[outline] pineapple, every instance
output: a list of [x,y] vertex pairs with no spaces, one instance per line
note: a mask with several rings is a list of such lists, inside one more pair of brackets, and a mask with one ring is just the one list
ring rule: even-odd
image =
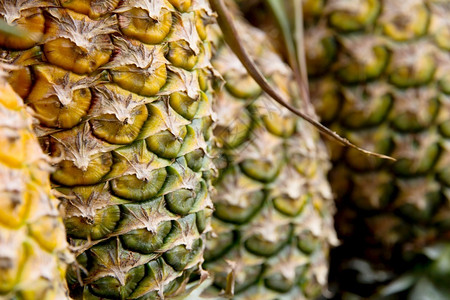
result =
[[[437,269],[433,264],[433,258],[425,259],[415,254],[439,250],[435,258],[448,256],[448,247],[436,246],[441,241],[448,240],[450,229],[449,225],[450,119],[449,77],[450,67],[450,28],[448,20],[450,13],[450,2],[443,0],[416,0],[388,1],[372,0],[350,1],[304,1],[306,32],[305,46],[313,101],[322,120],[351,141],[368,149],[395,157],[398,161],[393,163],[363,156],[351,149],[333,148],[334,166],[329,178],[337,196],[338,213],[336,219],[338,233],[343,240],[342,260],[357,258],[371,261],[374,267],[399,272],[427,267],[429,272],[418,272],[422,278],[409,295],[423,300],[419,293],[425,289],[439,291],[447,280],[450,269],[447,262]],[[360,294],[367,297],[371,293],[369,283]],[[426,279],[425,287],[418,285]],[[449,291],[442,297],[448,299]],[[351,289],[356,285],[349,282]]]
[[10,73],[9,81],[33,111],[40,123],[35,127],[42,145],[56,163],[51,179],[60,199],[68,241],[78,260],[69,267],[66,277],[72,299],[157,299],[182,297],[206,276],[201,266],[203,259],[203,235],[208,231],[212,205],[209,195],[212,165],[209,153],[213,120],[211,111],[213,69],[210,63],[211,49],[206,27],[213,15],[205,0],[143,0],[125,1],[77,0],[39,1],[13,0],[0,2],[0,15],[8,23],[31,32],[25,39],[9,37],[0,38],[1,57],[19,67]]
[[13,90],[5,79],[11,66],[0,64],[0,222],[0,299],[22,299],[26,300],[43,299],[67,299],[64,275],[65,271],[66,243],[63,223],[58,213],[57,206],[57,200],[52,195],[50,189],[48,158],[43,153],[35,136],[32,131],[32,120],[22,100]]
[[[402,1],[374,0],[303,0],[305,30],[305,48],[312,100],[322,121],[350,141],[366,149],[392,156],[398,160],[394,163],[366,156],[352,149],[345,149],[330,142],[334,164],[329,177],[337,202],[336,224],[339,237],[343,240],[343,246],[336,250],[333,265],[337,265],[334,279],[340,282],[341,297],[354,296],[370,297],[378,288],[399,274],[405,274],[379,291],[377,297],[399,292],[395,297],[425,299],[433,295],[434,299],[449,299],[450,292],[446,285],[450,270],[448,266],[449,208],[449,127],[450,121],[449,108],[450,35],[448,19],[450,8],[448,0],[406,0]],[[243,1],[242,6],[248,13],[247,17],[260,27],[271,33],[276,47],[283,48],[279,32],[266,9],[257,1]],[[285,1],[288,15],[293,12],[293,1]]]
[[[326,286],[328,266],[328,252],[330,245],[336,242],[332,219],[333,207],[329,184],[325,179],[329,164],[326,150],[314,128],[271,100],[250,76],[230,49],[221,41],[219,36],[216,42],[217,52],[213,59],[213,65],[224,78],[224,87],[214,103],[214,110],[217,114],[217,123],[213,134],[217,140],[216,161],[220,175],[214,185],[216,189],[213,199],[215,209],[212,224],[213,230],[205,254],[205,268],[213,275],[214,283],[206,295],[215,295],[222,290],[224,296],[236,295],[232,299],[314,299]],[[294,105],[301,105],[291,70],[282,61],[278,54],[270,47],[267,34],[251,26],[240,17],[237,21],[238,30],[245,45],[266,77],[279,92]]]

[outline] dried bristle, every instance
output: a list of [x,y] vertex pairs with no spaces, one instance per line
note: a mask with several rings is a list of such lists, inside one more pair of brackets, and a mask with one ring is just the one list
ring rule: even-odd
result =
[[[211,48],[206,25],[211,22],[213,15],[205,0],[180,1],[170,0],[97,1],[93,0],[29,1],[1,1],[3,8],[0,13],[5,21],[36,32],[30,41],[16,41],[8,37],[0,38],[3,57],[19,67],[8,78],[25,99],[39,121],[36,130],[42,137],[42,144],[56,161],[52,181],[60,196],[68,238],[78,262],[70,266],[67,276],[71,297],[78,299],[160,299],[181,296],[195,286],[189,283],[205,278],[201,266],[203,259],[203,234],[209,230],[209,218],[212,205],[209,196],[211,131],[212,119],[211,108],[212,98],[211,81],[214,72],[209,60]],[[42,27],[33,25],[29,15],[42,18]]]
[[[215,184],[218,193],[213,199],[215,210],[213,220],[213,234],[207,245],[205,268],[214,275],[214,285],[206,294],[214,294],[222,290],[227,298],[234,292],[234,299],[313,299],[326,287],[328,262],[328,252],[330,245],[336,242],[332,221],[333,205],[329,186],[325,177],[329,164],[325,148],[314,128],[298,118],[264,94],[236,57],[218,36],[218,49],[212,63],[225,80],[224,90],[218,96],[214,106],[219,118],[214,133],[221,148],[217,149],[220,175]],[[299,106],[301,102],[292,72],[270,45],[267,35],[236,16],[236,25],[246,48],[268,80],[291,105]]]
[[50,188],[50,169],[47,158],[42,151],[31,127],[32,118],[22,100],[13,90],[4,78],[12,68],[1,62],[0,67],[0,245],[0,298],[5,300],[14,299],[68,299],[66,295],[66,286],[64,277],[66,265],[65,259],[67,248],[63,223],[58,213],[57,207],[58,201],[52,196]]

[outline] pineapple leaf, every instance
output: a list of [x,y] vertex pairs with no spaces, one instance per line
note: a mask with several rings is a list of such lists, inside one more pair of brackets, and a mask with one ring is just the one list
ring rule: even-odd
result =
[[430,280],[426,277],[422,277],[417,283],[412,290],[408,298],[408,299],[413,300],[433,299],[434,300],[444,300],[448,299],[448,291],[442,288],[437,286]]
[[295,79],[300,89],[302,99],[308,107],[311,105],[310,101],[305,58],[303,32],[303,17],[301,0],[294,0],[295,8],[295,33],[292,32],[286,7],[283,1],[275,0],[264,0],[272,13],[282,36],[289,63],[294,72]]
[[302,89],[305,93],[304,97],[307,97],[307,103],[310,103],[309,94],[309,87],[307,71],[306,58],[304,40],[303,14],[302,5],[302,0],[294,0],[295,25],[295,33],[294,39],[296,43],[293,42],[297,50],[298,67],[300,71],[301,85]]
[[409,273],[400,277],[389,284],[381,290],[379,291],[379,295],[384,297],[393,295],[406,290],[414,285],[418,280],[418,274],[414,273]]
[[339,135],[315,120],[310,116],[289,104],[276,90],[272,88],[254,62],[250,57],[241,42],[232,17],[222,0],[209,0],[212,8],[216,11],[218,23],[224,35],[224,39],[244,66],[252,78],[260,85],[261,89],[274,99],[278,103],[286,108],[293,113],[302,118],[317,128],[320,132],[346,146],[357,149],[360,152],[380,158],[396,161],[391,157],[366,150],[355,145],[346,139],[339,136]]

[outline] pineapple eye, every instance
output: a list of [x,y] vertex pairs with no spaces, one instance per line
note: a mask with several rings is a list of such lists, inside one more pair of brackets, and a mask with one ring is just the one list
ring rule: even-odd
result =
[[450,120],[448,119],[447,119],[439,125],[439,130],[441,134],[445,137],[450,137]]
[[270,114],[262,115],[262,119],[266,128],[273,134],[282,137],[287,138],[293,134],[295,130],[296,122],[296,117],[291,114],[288,116],[282,116],[279,114],[274,113]]
[[444,94],[450,94],[450,74],[444,74],[441,78],[438,83],[440,88]]
[[227,203],[218,199],[215,204],[215,209],[214,214],[218,219],[236,224],[243,224],[249,221],[260,209],[265,199],[265,194],[261,191],[256,191],[242,196],[240,199],[234,199],[234,201],[238,201],[243,203],[246,205],[235,205]]
[[310,201],[311,195],[307,194],[303,194],[300,198],[294,199],[284,196],[280,196],[273,199],[273,203],[275,208],[279,211],[289,216],[295,216],[299,214],[300,214],[303,209]]
[[269,182],[273,180],[278,174],[281,167],[281,161],[265,161],[258,159],[245,159],[240,165],[243,172],[250,177],[262,182]]
[[169,210],[175,213],[180,215],[185,216],[194,211],[199,204],[203,201],[207,194],[206,185],[204,182],[198,184],[195,190],[181,189],[165,195],[165,202]]
[[436,30],[436,32],[434,36],[436,43],[438,46],[447,51],[450,51],[450,28],[447,26],[442,26],[440,29]]
[[114,194],[119,197],[130,200],[135,201],[143,201],[148,200],[157,195],[166,180],[167,175],[167,171],[163,168],[148,172],[146,180],[141,180],[136,177],[136,175],[125,175],[115,179],[111,180],[111,188]]
[[61,162],[58,166],[57,170],[52,174],[52,179],[57,182],[64,185],[68,186],[85,185],[89,185],[99,183],[104,176],[109,172],[112,164],[112,158],[111,153],[102,153],[90,158],[88,166],[83,170],[77,167],[73,162],[69,160],[65,160]]
[[168,59],[174,66],[188,70],[191,70],[196,64],[198,59],[194,52],[190,48],[186,41],[178,41],[174,42],[169,42],[169,50],[167,56]]
[[158,93],[163,85],[166,83],[167,77],[167,72],[166,65],[161,65],[151,72],[145,69],[138,68],[134,66],[126,66],[116,67],[110,70],[112,77],[113,81],[117,83],[122,88],[135,93],[145,96],[152,96]]
[[196,172],[200,171],[203,166],[205,159],[205,154],[204,150],[200,149],[195,150],[188,153],[184,156],[186,160],[187,164],[189,168]]
[[63,231],[63,228],[59,226],[59,222],[52,216],[45,216],[33,222],[30,226],[30,234],[34,240],[38,242],[40,246],[50,252],[56,250],[62,240],[65,240],[65,235]]
[[207,31],[206,26],[205,24],[208,17],[206,16],[204,16],[204,12],[202,11],[200,12],[195,12],[195,26],[198,34],[201,40],[206,40],[207,36]]
[[421,107],[416,109],[408,109],[408,105],[410,101],[410,98],[406,99],[397,97],[394,104],[392,124],[394,128],[400,132],[408,132],[412,133],[417,132],[424,130],[430,126],[437,115],[439,111],[439,102],[437,98],[430,98],[426,99],[425,96],[418,95],[417,98],[421,97],[424,99],[417,100],[421,102]]
[[383,46],[374,46],[371,50],[367,52],[367,56],[363,58],[359,53],[353,52],[350,48],[350,55],[353,58],[348,62],[343,58],[342,67],[338,69],[336,75],[340,81],[346,84],[353,84],[367,82],[379,77],[384,71],[388,65],[390,54],[387,48]]
[[34,63],[38,61],[42,55],[40,47],[36,46],[28,50],[17,52],[11,53],[10,58],[7,56],[8,61],[10,59],[14,60],[14,65],[18,67],[18,68],[10,71],[7,80],[17,94],[23,99],[27,98],[32,88],[33,84],[33,75],[31,69],[29,65]]
[[36,117],[46,126],[56,128],[71,128],[80,123],[82,118],[86,116],[90,106],[92,97],[90,90],[86,87],[82,87],[84,84],[90,82],[88,78],[74,74],[52,66],[39,65],[34,67],[35,83],[28,98],[29,105],[33,108],[36,113]]
[[[420,144],[425,142],[420,140],[419,143],[416,147],[422,150],[412,157],[408,157],[402,158],[396,161],[393,166],[394,173],[400,176],[413,176],[425,174],[430,171],[435,164],[438,158],[441,151],[438,144],[434,143],[428,146]],[[403,145],[398,145],[398,147],[406,147]]]
[[[126,277],[124,285],[116,278],[110,276],[106,276],[96,280],[92,282],[89,286],[90,288],[85,291],[83,295],[84,299],[94,299],[100,297],[104,297],[108,299],[127,299],[132,292],[136,287],[141,280],[145,277],[145,267],[146,266],[143,265],[133,268],[127,272]],[[91,292],[94,295],[90,295]]]
[[115,32],[116,19],[110,18],[93,20],[84,15],[68,10],[50,9],[49,13],[51,17],[46,30],[46,36],[52,37],[44,42],[43,52],[48,61],[53,64],[78,74],[86,74],[91,73],[109,61],[112,54],[113,46],[109,34]]
[[[266,287],[270,289],[278,292],[283,293],[289,292],[289,290],[291,290],[295,283],[291,278],[288,279],[280,273],[276,273],[268,276],[264,278],[264,283]],[[297,268],[301,271],[297,271],[298,275],[296,274],[298,276],[304,268],[300,267],[299,268]]]
[[225,84],[226,89],[234,96],[238,98],[245,99],[251,99],[257,97],[262,91],[259,85],[254,80],[252,77],[246,74],[245,75],[231,74],[226,74],[225,79],[226,83]]
[[332,35],[327,33],[317,32],[311,30],[305,32],[305,39],[306,57],[305,57],[308,67],[308,75],[313,76],[317,76],[326,73],[334,61],[338,52],[336,39]]
[[[221,257],[224,253],[232,248],[233,244],[237,237],[236,232],[230,231],[224,231],[219,234],[215,236],[211,236],[207,241],[207,245],[204,256],[207,264],[211,261],[215,261],[216,259]],[[213,225],[214,227],[214,222]]]
[[105,140],[110,143],[117,144],[128,144],[135,140],[138,136],[142,127],[147,119],[148,115],[147,109],[145,105],[138,106],[131,113],[131,117],[124,120],[118,120],[116,116],[112,114],[106,114],[96,117],[90,121],[92,126],[93,133],[98,137]]
[[411,39],[415,39],[425,34],[426,34],[429,22],[430,16],[428,8],[423,4],[417,4],[411,7],[407,4],[394,4],[388,2],[381,17],[384,21],[382,25],[384,34],[396,41],[406,41]]
[[70,9],[76,12],[87,15],[92,19],[96,19],[108,13],[111,13],[119,4],[120,0],[107,0],[109,1],[101,0],[61,0],[61,5],[66,8]]
[[251,132],[252,120],[250,115],[244,114],[235,122],[227,126],[223,126],[219,125],[214,128],[214,136],[227,148],[232,149],[237,147],[243,143],[247,138]]
[[169,98],[169,102],[172,108],[179,114],[188,120],[192,120],[196,114],[199,107],[199,102],[203,100],[207,96],[203,93],[201,93],[202,100],[198,99],[193,99],[189,97],[186,93],[182,92],[173,92]]
[[[420,54],[419,49],[407,49],[406,53],[400,52],[395,54],[392,62],[391,71],[389,75],[389,82],[400,88],[408,88],[423,85],[431,81],[437,69],[437,63],[435,58],[431,53]],[[406,62],[405,58],[411,58]]]
[[117,224],[120,219],[120,211],[118,206],[110,206],[104,209],[100,209],[96,211],[92,219],[89,220],[82,217],[74,216],[65,219],[64,222],[66,229],[68,235],[74,238],[85,239],[89,239],[96,240],[101,239],[105,237],[109,234],[113,232]]
[[262,256],[269,257],[275,254],[280,251],[283,246],[287,243],[291,235],[293,230],[290,225],[286,225],[277,227],[273,232],[270,232],[270,240],[264,236],[257,234],[252,235],[245,240],[244,244],[246,249],[252,253]]
[[[378,130],[378,132],[374,131],[360,132],[349,132],[348,135],[349,140],[359,142],[359,144],[363,144],[370,149],[372,149],[378,153],[386,154],[390,154],[392,151],[393,143],[391,133],[385,128],[382,129]],[[366,156],[354,149],[346,149],[345,158],[347,163],[352,169],[360,171],[365,171],[376,170],[382,165],[384,161],[378,158]]]
[[[41,10],[37,8],[32,8],[30,9],[20,10],[20,17],[15,20],[8,20],[9,16],[7,14],[0,17],[11,25],[15,26],[23,35],[17,36],[10,34],[0,34],[0,47],[13,50],[23,50],[31,48],[41,41],[44,35],[45,25],[45,19]],[[2,3],[5,7],[9,5],[13,5],[15,4]]]
[[340,4],[337,4],[337,8],[329,15],[329,21],[330,25],[340,31],[347,32],[362,30],[375,22],[378,15],[381,9],[380,0],[364,0],[362,1],[335,1],[338,2],[342,2],[343,7],[339,7]]
[[320,245],[320,242],[316,236],[314,236],[312,232],[308,230],[304,231],[305,232],[300,233],[298,237],[297,238],[297,246],[303,253],[308,254],[308,255],[313,253],[316,248]]
[[181,149],[182,145],[183,145],[184,139],[187,133],[187,128],[183,127],[179,132],[178,136],[176,136],[168,130],[165,130],[159,133],[154,134],[146,139],[148,149],[156,154],[160,157],[167,158],[176,158]]
[[361,103],[357,106],[354,105],[355,99],[345,99],[341,114],[343,116],[341,122],[344,127],[354,129],[367,127],[372,127],[381,124],[386,118],[390,111],[394,102],[392,95],[384,95],[381,97],[367,97],[371,100],[364,101],[361,94],[361,99],[355,100]]
[[195,261],[197,257],[201,257],[202,255],[203,242],[201,237],[193,242],[193,243],[189,250],[185,245],[181,245],[177,246],[166,252],[165,252],[163,256],[166,262],[177,271],[182,271],[191,261]]
[[[236,294],[243,292],[249,288],[256,283],[263,273],[263,264],[258,264],[246,265],[242,262],[238,262],[244,267],[239,274],[239,276],[236,280],[234,290]],[[214,284],[223,290],[227,288],[229,281],[228,277],[229,273],[222,270],[226,270],[226,265],[224,266],[217,262],[208,267],[208,269],[213,270],[218,269],[215,272],[214,280]],[[232,254],[235,258],[239,255],[237,251],[233,251]],[[255,298],[257,299],[261,299],[262,295],[257,294]]]
[[195,192],[190,190],[185,189],[181,189],[165,195],[166,203],[169,210],[184,216],[188,214],[195,201],[195,196],[196,196]]
[[191,0],[169,0],[169,1],[178,11],[182,12],[186,12],[191,6]]
[[154,231],[150,231],[145,228],[136,229],[129,232],[121,236],[120,238],[124,247],[124,248],[141,253],[150,254],[160,249],[164,245],[164,241],[165,237],[169,234],[172,228],[172,224],[171,221],[166,221],[159,224]]
[[132,8],[118,15],[119,26],[124,35],[138,40],[147,44],[157,44],[162,42],[171,30],[172,26],[172,13],[167,9],[162,9],[159,16],[157,18],[153,19],[149,17],[149,12],[140,8]]
[[208,225],[210,224],[212,212],[211,209],[207,209],[205,210],[201,210],[197,212],[196,213],[196,225],[199,233],[204,233],[207,228]]

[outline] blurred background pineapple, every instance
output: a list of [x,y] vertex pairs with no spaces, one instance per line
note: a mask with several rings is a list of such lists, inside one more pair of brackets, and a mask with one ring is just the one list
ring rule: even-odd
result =
[[[329,176],[336,198],[337,208],[336,227],[343,244],[334,253],[334,280],[339,282],[337,297],[382,297],[395,293],[395,299],[448,299],[449,250],[450,244],[446,243],[450,237],[449,224],[449,139],[450,109],[449,104],[450,30],[448,19],[450,12],[450,2],[435,0],[388,1],[372,0],[349,1],[329,0],[325,1],[303,1],[305,32],[304,45],[310,83],[311,98],[322,121],[350,141],[369,150],[396,157],[395,163],[366,156],[352,149],[345,149],[330,143],[334,166]],[[267,8],[257,1],[243,3],[251,20],[273,35],[277,47],[283,51],[283,42],[273,20],[269,21]],[[293,1],[285,1],[289,12],[293,12]],[[395,282],[380,291],[380,287],[392,280]]]
[[[215,183],[216,193],[213,198],[215,208],[212,224],[213,230],[205,254],[205,268],[212,274],[214,281],[213,287],[208,290],[207,296],[217,295],[221,290],[226,297],[235,292],[233,299],[314,299],[326,289],[328,268],[328,254],[330,245],[337,243],[332,221],[334,206],[326,174],[330,166],[325,147],[314,128],[273,101],[250,76],[233,52],[226,46],[218,33],[213,64],[224,80],[224,87],[217,97],[214,108],[218,118],[214,133],[218,146],[216,150],[216,163],[219,169],[219,177]],[[294,106],[301,107],[301,102],[291,69],[286,65],[270,44],[269,37],[263,32],[247,23],[234,8],[233,3],[228,2],[228,7],[232,9],[237,28],[243,44],[271,84]]]

